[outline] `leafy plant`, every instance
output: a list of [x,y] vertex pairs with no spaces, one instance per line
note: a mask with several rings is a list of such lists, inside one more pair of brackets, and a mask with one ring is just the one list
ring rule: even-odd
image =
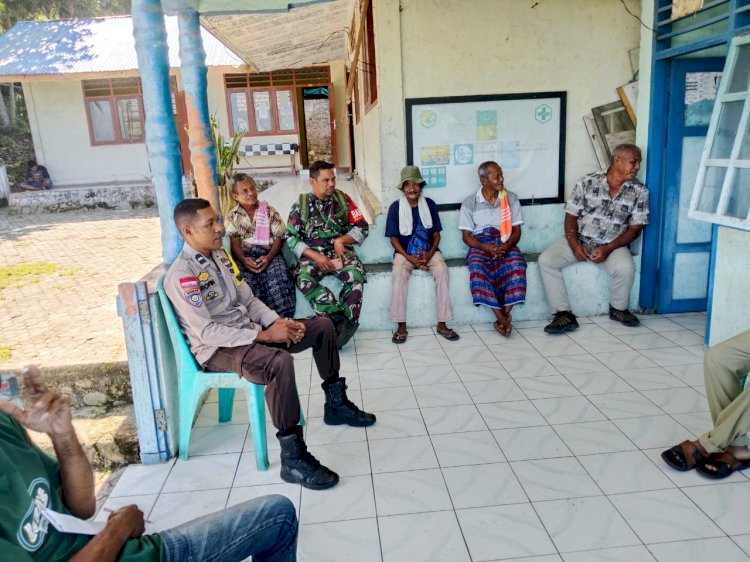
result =
[[235,204],[231,194],[231,178],[233,174],[234,166],[240,163],[240,159],[239,150],[241,141],[244,135],[244,130],[237,132],[227,141],[220,131],[218,120],[215,113],[210,115],[210,122],[215,143],[216,148],[217,180],[221,210],[225,214]]

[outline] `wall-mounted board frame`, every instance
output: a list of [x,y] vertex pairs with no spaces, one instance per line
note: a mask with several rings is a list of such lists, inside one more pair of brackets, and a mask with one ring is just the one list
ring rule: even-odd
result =
[[476,168],[484,161],[494,160],[503,168],[505,185],[519,196],[523,204],[558,203],[563,201],[564,187],[566,92],[543,92],[539,93],[485,95],[405,99],[407,164],[418,164],[426,181],[425,194],[436,202],[441,210],[458,208],[463,200],[480,187]]

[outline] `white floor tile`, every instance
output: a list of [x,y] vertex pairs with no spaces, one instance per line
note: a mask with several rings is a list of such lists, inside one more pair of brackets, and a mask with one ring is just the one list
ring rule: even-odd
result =
[[357,356],[356,364],[359,371],[370,371],[382,369],[404,369],[404,364],[401,358],[401,354],[396,351],[382,353],[361,355]]
[[392,332],[389,330],[378,330],[366,331],[358,330],[354,336],[354,341],[360,341],[372,339],[378,339],[389,338],[392,336]]
[[463,346],[471,346],[484,345],[485,343],[481,337],[472,330],[471,332],[460,332],[454,327],[454,331],[460,335],[460,339],[451,341],[444,338],[443,336],[437,335],[438,344],[449,352],[453,349]]
[[351,562],[355,560],[359,562],[381,562],[380,544],[376,518],[318,524],[301,525],[299,533],[297,557],[298,562]]
[[417,402],[412,387],[394,387],[396,388],[372,389],[368,389],[362,390],[364,409],[369,412],[374,411],[380,411],[410,409],[417,408]]
[[482,363],[469,363],[456,365],[454,368],[460,378],[464,383],[488,380],[499,380],[511,378],[504,368],[496,360],[492,362]]
[[373,425],[366,428],[367,437],[369,440],[427,435],[427,431],[419,409],[394,410],[379,412],[374,412],[377,417],[377,422]]
[[257,471],[254,453],[250,452],[244,452],[241,457],[239,462],[234,480],[233,486],[251,486],[273,484],[279,484],[284,482],[280,476],[280,461],[278,453],[269,453],[270,467],[265,471]]
[[352,427],[345,424],[339,425],[328,425],[324,423],[324,418],[316,417],[318,418],[311,417],[306,420],[306,435],[305,440],[308,446],[312,446],[326,444],[366,441],[366,432],[360,427]]
[[[110,516],[112,512],[131,505],[137,505],[143,514],[145,520],[149,520],[150,514],[153,507],[159,496],[158,494],[152,494],[150,495],[138,495],[119,497],[109,497],[103,504],[94,518],[95,522],[106,522]],[[146,523],[147,528],[147,532],[155,532],[156,528],[153,523]]]
[[706,411],[702,412],[694,412],[682,414],[675,414],[671,416],[682,426],[692,433],[697,437],[710,430],[714,426],[710,413]]
[[530,344],[524,340],[520,340],[515,343],[509,343],[502,345],[489,346],[490,351],[501,363],[518,361],[523,360],[541,359],[542,355]]
[[264,496],[273,494],[282,495],[288,498],[294,505],[299,519],[300,498],[302,489],[300,485],[286,483],[275,484],[245,487],[235,487],[231,489],[227,503],[227,508],[240,503]]
[[192,457],[187,461],[177,460],[165,483],[162,491],[166,493],[173,492],[183,492],[212,489],[231,488],[240,458],[240,453]]
[[644,391],[641,393],[658,406],[668,414],[680,414],[684,413],[708,411],[708,407],[706,398],[691,388],[671,388],[673,389],[652,390]]
[[431,440],[440,465],[442,467],[504,462],[505,458],[492,435],[488,430],[479,432],[454,433],[431,436]]
[[529,399],[557,398],[571,396],[579,396],[580,392],[566,379],[561,375],[556,376],[516,379],[517,384]]
[[665,413],[661,410],[639,392],[624,392],[622,393],[603,394],[591,395],[589,398],[596,407],[610,419],[630,418],[642,416],[653,416]]
[[634,389],[621,378],[609,370],[599,372],[593,373],[569,374],[565,375],[568,380],[581,392],[586,395],[601,394],[632,391]]
[[433,511],[452,510],[453,508],[441,471],[437,469],[387,473],[373,475],[375,499],[378,516],[383,516]]
[[577,457],[578,459],[593,479],[606,494],[615,494],[674,488],[674,484],[640,451],[625,451],[627,452],[609,453]]
[[172,528],[188,521],[225,509],[229,493],[229,488],[218,489],[173,493],[162,493],[158,498],[149,516],[152,522],[151,531],[157,532]]
[[585,350],[571,339],[564,335],[558,335],[553,337],[549,335],[535,331],[535,334],[523,334],[530,344],[545,357],[567,356],[584,354]]
[[413,386],[425,385],[455,383],[460,383],[461,379],[458,376],[454,367],[450,364],[441,364],[443,365],[429,366],[420,365],[418,366],[412,366],[407,368],[408,375],[408,379]]
[[535,503],[535,509],[559,551],[567,552],[598,548],[627,546],[640,544],[639,540],[620,515],[605,497],[589,497]]
[[403,353],[407,350],[441,349],[441,345],[436,336],[432,335],[426,335],[416,336],[411,333],[414,330],[409,330],[410,334],[405,342],[398,344],[398,349]]
[[[677,471],[666,464],[660,456],[662,451],[680,442],[685,439],[680,439],[670,444],[670,446],[648,449],[643,451],[657,468],[663,472],[668,478],[681,488],[696,486],[714,485],[716,482],[702,476],[694,470],[686,471]],[[747,478],[740,473],[736,472],[729,477],[720,481],[722,485],[739,482],[747,482]]]
[[451,498],[456,509],[490,506],[528,502],[528,498],[515,476],[510,466],[506,463],[475,465],[443,468],[442,472],[445,478]]
[[640,545],[638,546],[620,547],[605,549],[601,549],[566,553],[562,554],[564,562],[654,562],[653,558],[645,546]]
[[194,427],[198,427],[234,425],[249,425],[249,419],[247,405],[246,401],[235,399],[233,403],[232,418],[230,421],[220,424],[218,420],[218,402],[205,403],[195,421]]
[[478,346],[463,346],[451,348],[446,348],[446,352],[449,353],[449,357],[450,361],[453,365],[479,363],[484,362],[491,362],[496,361],[495,357],[486,346],[483,344]]
[[750,534],[740,535],[731,537],[734,542],[747,554],[750,555]]
[[608,421],[589,422],[555,425],[554,428],[566,444],[575,455],[581,455],[614,452],[632,450],[636,448],[631,441],[624,436],[612,422]]
[[702,486],[683,489],[684,493],[726,533],[730,535],[743,533],[748,531],[747,507],[750,503],[750,481],[740,483]]
[[693,436],[670,416],[663,415],[655,416],[613,420],[614,424],[632,441],[641,449],[660,447],[668,448],[673,445]]
[[574,354],[554,357],[547,357],[550,362],[560,373],[567,374],[573,374],[591,372],[599,372],[607,368],[593,356],[589,354],[585,354],[575,355]]
[[384,369],[377,371],[360,371],[359,376],[360,388],[364,390],[381,388],[402,387],[410,386],[411,383],[404,368],[398,369]]
[[722,536],[722,531],[697,507],[680,490],[661,490],[610,496],[612,502],[628,523],[645,543],[669,542],[701,538],[706,538]]
[[664,368],[656,367],[657,368],[626,370],[624,371],[618,371],[617,374],[637,390],[652,390],[683,387],[687,384],[684,381],[667,372]]
[[476,406],[490,429],[508,429],[521,427],[542,426],[548,425],[545,419],[534,406],[530,401],[526,400],[519,401],[485,404],[480,404]]
[[477,409],[477,406],[471,405],[461,405],[457,406],[430,408],[424,408],[420,411],[428,430],[431,435],[435,435],[447,433],[458,433],[472,431],[482,431],[487,429],[487,425]]
[[438,463],[429,437],[407,437],[372,441],[369,443],[371,464],[373,474],[387,472],[438,468]]
[[495,355],[501,364],[511,376],[515,379],[551,376],[561,374],[543,357],[523,359],[507,359],[499,355]]
[[648,316],[641,316],[640,319],[643,326],[647,327],[653,331],[658,333],[683,329],[683,326],[665,317],[661,316],[650,317]]
[[686,329],[685,330],[664,332],[663,337],[680,346],[691,346],[696,345],[701,347],[704,343],[704,337],[693,331]]
[[658,562],[679,562],[690,561],[719,560],[723,562],[750,562],[750,557],[738,546],[728,538],[703,539],[648,545],[650,550]]
[[338,484],[332,488],[322,491],[311,490],[302,488],[300,515],[300,524],[306,524],[369,518],[375,516],[375,507],[371,475],[364,476],[341,477]]
[[246,425],[220,425],[222,426],[195,427],[191,432],[189,450],[189,456],[209,455],[227,453],[237,453],[242,452],[246,437],[250,427]]
[[631,350],[629,351],[616,351],[605,353],[595,353],[594,356],[607,367],[614,371],[647,368],[654,367],[658,365],[645,355],[654,351],[652,350],[645,350],[642,352]]
[[669,366],[691,364],[696,362],[695,356],[685,352],[685,349],[681,347],[672,347],[668,348],[665,348],[649,350],[643,350],[641,353],[654,363],[663,367]]
[[[381,517],[378,519],[379,524],[383,555],[383,562],[401,562],[405,561],[424,562],[461,562],[470,560],[455,514],[450,511]],[[355,557],[350,560],[359,560]]]
[[494,380],[480,381],[464,383],[466,389],[473,400],[476,404],[510,401],[524,400],[526,396],[517,383],[510,379],[505,380]]
[[450,362],[442,348],[437,349],[421,350],[420,349],[408,350],[402,351],[403,362],[406,367],[419,366],[428,366],[446,364]]
[[560,457],[571,455],[570,451],[550,426],[546,426],[540,427],[531,427],[500,430],[494,430],[493,434],[506,458],[511,461]]
[[149,465],[133,465],[126,467],[114,488],[110,494],[110,497],[119,497],[133,495],[139,495],[158,494],[161,490],[172,468],[175,461],[173,459],[164,463]]
[[471,398],[461,383],[451,383],[447,384],[422,385],[413,387],[416,398],[420,408],[447,406],[454,406],[473,403]]
[[550,424],[569,423],[591,421],[597,421],[606,419],[604,415],[585,397],[581,396],[552,398],[532,400],[533,404],[542,414]]
[[361,441],[353,443],[338,443],[314,446],[310,447],[310,450],[319,461],[343,477],[352,476],[366,475],[370,474],[370,468],[368,446],[366,442]]
[[661,335],[651,332],[634,334],[630,333],[621,334],[616,337],[622,341],[630,347],[636,350],[661,348],[674,346],[674,342]]
[[532,502],[601,495],[603,493],[575,458],[571,457],[562,458],[546,459],[512,462],[511,466],[529,498]]
[[357,356],[374,353],[385,353],[397,351],[396,345],[391,340],[391,338],[372,338],[374,339],[355,340],[354,343]]
[[458,519],[473,561],[485,561],[556,553],[555,548],[542,524],[530,504],[518,504],[457,510]]

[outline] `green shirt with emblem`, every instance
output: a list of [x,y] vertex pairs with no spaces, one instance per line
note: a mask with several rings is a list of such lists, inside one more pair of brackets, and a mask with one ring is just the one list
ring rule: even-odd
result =
[[[59,533],[40,515],[43,508],[68,514],[59,491],[62,484],[57,460],[31,443],[24,428],[7,414],[0,412],[0,560],[18,562],[38,561],[53,562],[68,560],[91,540],[91,536]],[[158,562],[161,558],[161,538],[157,535],[145,535],[126,542],[118,558],[118,562]]]

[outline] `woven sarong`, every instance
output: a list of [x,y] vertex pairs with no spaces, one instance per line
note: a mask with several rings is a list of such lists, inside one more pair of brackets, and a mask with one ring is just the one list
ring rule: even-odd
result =
[[[243,277],[250,286],[255,296],[281,316],[290,318],[294,317],[296,305],[296,295],[294,283],[286,262],[280,251],[269,264],[266,270],[260,273],[251,273],[240,261],[238,264]],[[269,253],[269,247],[253,246],[251,251],[245,251],[246,256],[256,259]]]
[[[496,309],[521,303],[525,301],[526,287],[526,272],[527,264],[520,250],[515,246],[500,259],[495,259],[485,252],[476,248],[470,248],[467,257],[467,263],[470,274],[470,288],[474,305],[483,305]],[[481,242],[501,244],[500,233],[498,229],[488,227],[478,234],[473,235]]]

